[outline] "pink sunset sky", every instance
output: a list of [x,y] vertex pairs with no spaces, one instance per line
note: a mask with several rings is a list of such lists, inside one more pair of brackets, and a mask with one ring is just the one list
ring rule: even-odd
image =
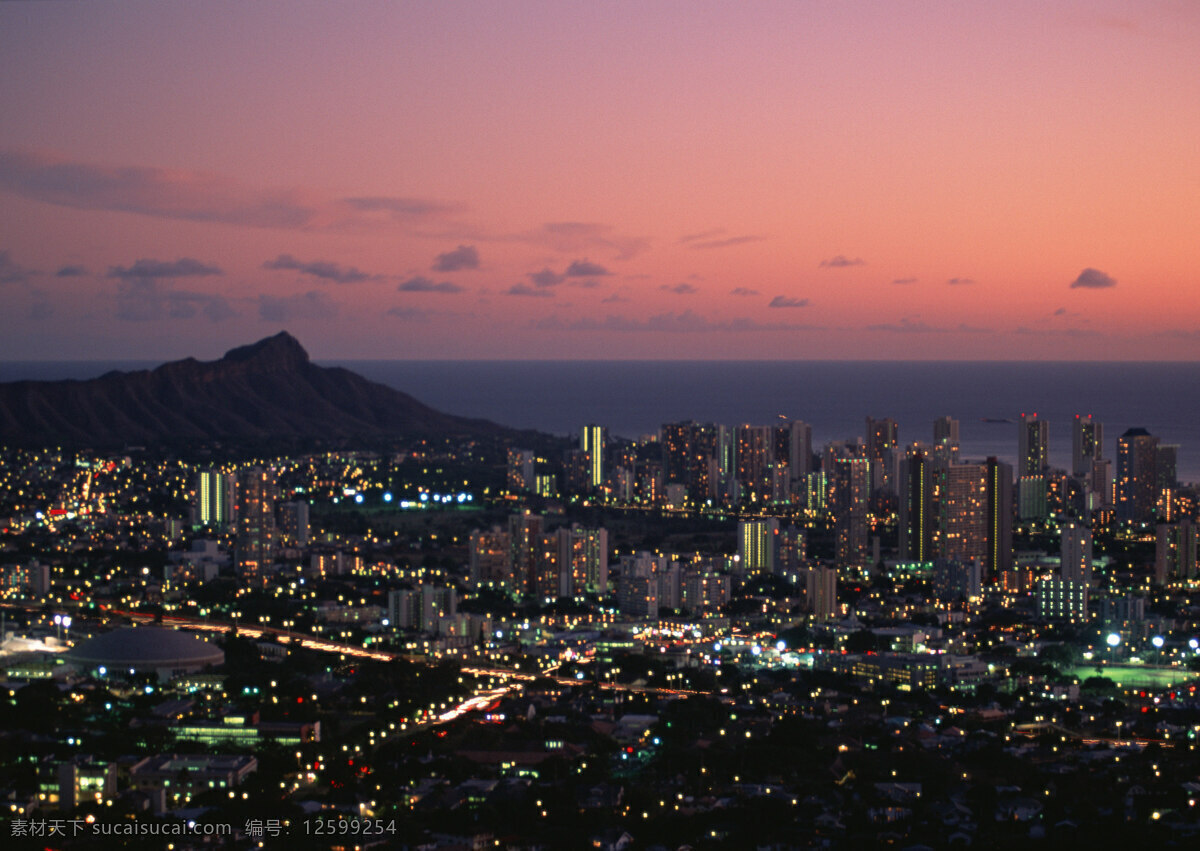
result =
[[1200,2],[1173,2],[477,2],[0,3],[0,360],[205,357],[288,328],[316,358],[1196,359],[1200,348]]

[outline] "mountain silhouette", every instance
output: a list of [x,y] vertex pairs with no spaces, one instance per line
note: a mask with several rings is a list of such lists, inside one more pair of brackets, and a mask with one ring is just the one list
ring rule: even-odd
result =
[[204,363],[191,358],[167,363],[151,370],[109,373],[87,381],[25,381],[0,383],[0,443],[47,445],[65,443],[92,446],[214,440],[257,440],[269,438],[397,438],[447,436],[482,437],[516,433],[488,421],[457,417],[434,410],[405,393],[368,380],[350,370],[315,366],[300,343],[286,331],[255,343],[230,350],[219,360]]

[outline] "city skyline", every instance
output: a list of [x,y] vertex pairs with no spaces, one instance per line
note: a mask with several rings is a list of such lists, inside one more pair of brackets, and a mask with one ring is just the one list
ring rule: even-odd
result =
[[1199,214],[1195,61],[1200,12],[1186,3],[939,4],[609,4],[594,8],[525,2],[463,8],[366,2],[349,5],[2,4],[0,12],[0,287],[6,306],[0,360],[215,357],[230,347],[288,328],[319,358],[1183,360],[1200,356],[1200,252],[1190,231]]

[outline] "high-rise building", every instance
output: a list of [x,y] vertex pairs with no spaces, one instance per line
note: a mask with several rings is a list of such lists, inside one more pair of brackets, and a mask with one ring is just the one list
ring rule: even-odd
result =
[[591,488],[598,487],[604,483],[605,454],[607,442],[607,428],[599,425],[587,425],[581,429],[580,449],[588,454],[587,462],[588,466],[587,481]]
[[893,493],[897,490],[891,462],[898,444],[898,426],[895,420],[888,418],[877,420],[867,416],[866,421],[866,455],[871,464],[872,489]]
[[511,560],[513,555],[509,533],[494,526],[491,530],[473,530],[470,535],[468,559],[470,584],[473,589],[490,588],[504,591],[511,594],[516,590],[513,583],[513,572],[511,568]]
[[263,583],[273,561],[276,539],[275,506],[277,485],[273,470],[256,467],[240,472],[237,478],[237,529],[235,543],[235,569],[239,578],[248,583]]
[[804,571],[804,582],[806,606],[815,621],[824,621],[836,618],[839,614],[837,596],[837,572],[834,568],[817,566]]
[[532,451],[509,448],[507,452],[507,486],[510,493],[528,492],[534,490],[536,485],[535,472],[535,456]]
[[938,447],[945,447],[955,452],[959,449],[960,441],[960,425],[959,421],[948,416],[944,416],[935,420],[933,424],[933,435],[934,445]]
[[743,500],[751,502],[770,502],[775,489],[773,472],[775,460],[776,439],[774,427],[742,425],[736,428],[736,476]]
[[1093,547],[1093,536],[1090,529],[1074,521],[1065,523],[1061,531],[1060,566],[1060,578],[1066,580],[1090,586],[1091,582]]
[[899,499],[899,554],[902,559],[925,562],[934,559],[934,546],[937,511],[936,502],[939,491],[937,484],[938,466],[922,448],[914,447],[901,463]]
[[509,566],[511,573],[510,584],[513,591],[518,594],[536,595],[540,586],[539,577],[539,560],[542,541],[544,534],[544,518],[540,515],[524,512],[520,514],[511,515],[508,519],[508,536],[510,549]]
[[1170,581],[1189,581],[1197,579],[1197,527],[1191,520],[1184,520],[1177,523],[1161,524],[1157,525],[1156,546],[1155,577],[1156,584],[1163,585]]
[[1091,414],[1083,417],[1077,414],[1073,421],[1072,444],[1072,474],[1078,476],[1091,476],[1094,462],[1102,458],[1103,452],[1103,424],[1094,420]]
[[236,478],[232,475],[215,470],[201,471],[197,476],[193,513],[195,524],[199,526],[211,526],[218,529],[228,528],[234,521]]
[[868,566],[870,559],[868,544],[868,523],[870,488],[870,462],[863,457],[835,457],[829,482],[828,506],[833,520],[836,542],[836,560],[839,565]]
[[588,529],[575,525],[569,528],[564,527],[557,530],[558,544],[558,564],[560,573],[559,596],[570,597],[587,593],[606,594],[608,586],[608,546],[607,531],[603,528]]
[[1029,415],[1022,413],[1019,425],[1019,450],[1017,475],[1023,477],[1042,476],[1049,467],[1048,450],[1049,441],[1048,434],[1048,422],[1040,419],[1036,413]]
[[738,543],[739,571],[745,574],[771,574],[775,573],[778,550],[779,522],[776,518],[745,520],[738,523]]
[[984,561],[990,580],[995,581],[1002,573],[1011,569],[1013,558],[1012,535],[1013,503],[1013,467],[991,456],[987,460],[987,550]]
[[297,500],[280,504],[279,525],[283,541],[295,546],[307,546],[309,542],[310,505],[307,501]]
[[941,558],[956,562],[984,561],[987,553],[987,464],[950,464],[946,470],[946,486],[939,513],[940,539],[937,553]]
[[808,475],[812,472],[812,427],[808,424],[799,420],[789,423],[789,441],[788,464],[790,474],[792,481],[802,488],[806,487]]
[[729,468],[723,459],[728,442],[728,428],[712,424],[699,424],[692,422],[681,422],[662,425],[661,432],[662,463],[665,484],[685,484],[689,497],[699,502],[718,499],[721,492],[721,483]]
[[1117,440],[1116,507],[1118,520],[1146,522],[1154,519],[1160,485],[1158,470],[1159,451],[1159,439],[1142,428],[1130,428]]

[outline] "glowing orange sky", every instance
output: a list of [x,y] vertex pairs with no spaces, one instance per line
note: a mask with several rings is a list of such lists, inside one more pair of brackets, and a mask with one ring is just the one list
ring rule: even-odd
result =
[[215,357],[227,348],[287,328],[317,357],[1186,359],[1200,355],[1200,77],[1200,5],[1182,2],[853,3],[178,3],[0,4],[0,359]]

